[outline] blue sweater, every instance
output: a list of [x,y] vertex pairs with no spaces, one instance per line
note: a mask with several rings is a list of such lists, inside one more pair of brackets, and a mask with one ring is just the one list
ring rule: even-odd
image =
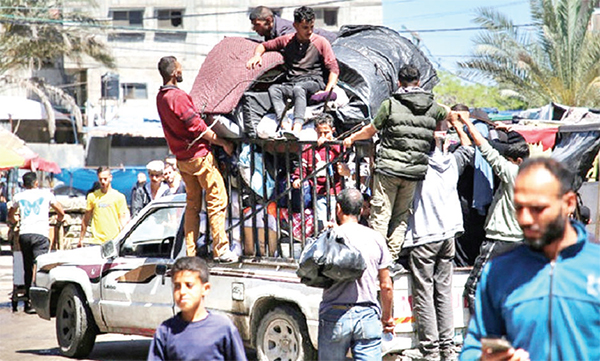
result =
[[589,241],[587,232],[581,223],[571,221],[578,234],[577,243],[561,251],[556,261],[552,262],[541,253],[533,251],[526,245],[521,246],[512,251],[491,260],[485,267],[477,290],[476,311],[470,323],[460,360],[475,360],[481,357],[481,337],[505,336],[515,348],[521,348],[529,352],[531,361],[544,360],[600,360],[600,245]]
[[208,360],[246,361],[245,350],[238,331],[230,320],[224,316],[209,313],[207,317],[197,322],[187,322],[181,319],[179,314],[163,322],[156,331],[149,351],[148,360]]

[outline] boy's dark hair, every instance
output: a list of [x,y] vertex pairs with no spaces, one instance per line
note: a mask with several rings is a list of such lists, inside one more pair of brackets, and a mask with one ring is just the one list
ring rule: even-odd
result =
[[420,79],[420,73],[417,67],[410,64],[402,66],[398,73],[398,79],[403,86],[415,85]]
[[363,201],[363,195],[358,189],[354,188],[346,188],[340,192],[336,198],[337,204],[339,204],[343,214],[348,215],[359,216],[361,212]]
[[453,111],[470,111],[469,107],[463,104],[456,104],[450,108]]
[[249,19],[252,21],[257,20],[265,20],[269,17],[273,17],[274,15],[271,9],[265,6],[257,6],[251,11],[249,15]]
[[177,60],[174,56],[166,56],[162,58],[161,58],[158,64],[158,69],[163,80],[167,80],[170,79],[175,69],[175,64]]
[[188,271],[197,272],[202,283],[209,283],[209,269],[207,263],[202,259],[198,257],[184,257],[177,259],[171,270],[172,277],[178,272],[184,271]]
[[97,175],[98,175],[103,172],[108,171],[110,172],[110,168],[107,166],[102,166],[98,167],[97,171]]
[[310,119],[314,121],[315,127],[322,125],[329,125],[333,130],[333,118],[330,114],[324,113],[322,113],[315,116]]
[[294,22],[297,23],[301,23],[302,21],[311,22],[315,20],[315,14],[313,9],[309,7],[303,6],[294,10]]
[[575,192],[575,174],[562,163],[552,158],[542,157],[535,157],[526,160],[521,164],[517,175],[519,175],[531,169],[529,168],[541,167],[549,171],[559,182],[561,195],[563,195],[571,191]]
[[28,189],[33,188],[34,185],[37,179],[37,176],[35,172],[27,172],[22,176],[23,186]]
[[504,156],[513,160],[520,158],[524,160],[528,158],[530,154],[529,146],[526,142],[522,141],[511,144],[509,144],[506,148],[504,152]]

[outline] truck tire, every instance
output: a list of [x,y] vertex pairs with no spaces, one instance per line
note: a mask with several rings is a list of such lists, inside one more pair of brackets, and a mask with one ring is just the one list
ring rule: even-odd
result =
[[316,351],[313,347],[310,340],[305,320],[301,313],[297,310],[289,306],[284,305],[277,307],[270,311],[262,318],[258,327],[256,339],[257,359],[260,361],[292,361],[313,360],[317,359]]
[[90,310],[81,291],[74,285],[70,284],[65,286],[60,295],[57,306],[56,319],[56,332],[59,349],[61,354],[68,357],[81,358],[86,357],[91,351],[94,345],[96,336],[96,327]]

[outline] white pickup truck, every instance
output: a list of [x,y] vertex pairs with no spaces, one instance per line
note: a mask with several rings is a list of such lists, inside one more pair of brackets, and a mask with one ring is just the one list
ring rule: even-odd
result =
[[[152,336],[158,325],[178,311],[173,301],[169,268],[175,259],[184,255],[185,251],[182,228],[182,217],[185,207],[185,195],[178,195],[160,199],[150,204],[113,240],[103,245],[65,251],[59,251],[38,257],[35,287],[31,288],[32,303],[40,317],[47,319],[56,318],[56,331],[61,354],[72,357],[85,357],[93,348],[96,335],[100,333],[116,333]],[[247,346],[256,348],[258,360],[316,360],[319,303],[321,299],[321,289],[304,286],[296,275],[297,262],[290,258],[260,257],[243,257],[238,264],[210,264],[211,293],[206,300],[207,307],[213,311],[225,314],[233,320]],[[382,344],[385,355],[416,347],[415,321],[413,317],[409,274],[404,273],[394,277],[394,316],[396,320],[395,338]],[[469,313],[463,305],[462,292],[468,270],[457,270],[453,279],[453,302],[456,342],[461,343]]]

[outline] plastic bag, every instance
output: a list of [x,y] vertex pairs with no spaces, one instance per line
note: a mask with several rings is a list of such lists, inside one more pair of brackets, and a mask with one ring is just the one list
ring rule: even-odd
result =
[[328,229],[322,233],[313,241],[306,245],[300,257],[297,274],[301,279],[302,283],[312,287],[327,288],[336,282],[344,282],[356,280],[362,276],[366,267],[366,262],[360,253],[356,248],[349,244],[341,237],[336,236],[334,230]]

